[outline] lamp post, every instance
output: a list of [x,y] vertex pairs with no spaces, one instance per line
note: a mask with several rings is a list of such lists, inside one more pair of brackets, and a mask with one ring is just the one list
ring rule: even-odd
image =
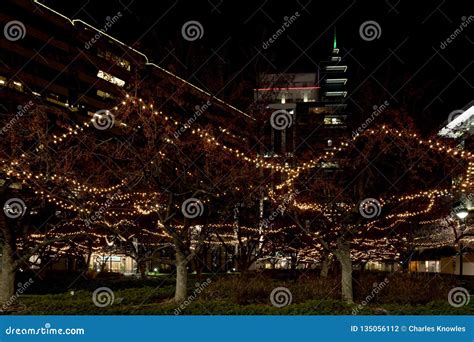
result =
[[459,241],[459,255],[460,259],[459,266],[460,267],[459,272],[459,277],[461,281],[463,278],[463,245],[461,241],[462,241],[462,234],[465,227],[465,220],[469,213],[468,209],[464,207],[463,207],[456,211],[456,215],[461,221],[462,219],[461,231],[461,235]]

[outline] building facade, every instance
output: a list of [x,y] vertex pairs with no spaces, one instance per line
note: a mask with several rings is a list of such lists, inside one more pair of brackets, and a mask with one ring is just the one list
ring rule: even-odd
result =
[[79,19],[71,19],[36,0],[6,0],[2,2],[3,8],[0,19],[3,28],[13,23],[20,32],[21,39],[5,34],[1,36],[0,53],[0,113],[5,114],[17,111],[18,106],[23,106],[32,99],[39,104],[49,105],[63,110],[75,121],[81,122],[93,116],[96,111],[112,108],[129,94],[146,99],[160,105],[161,110],[179,115],[185,120],[193,116],[196,108],[207,105],[205,114],[200,117],[201,124],[212,123],[224,126],[233,120],[253,121],[251,117],[242,111],[154,63],[144,54],[107,33],[107,29],[122,19],[122,13],[118,12],[108,18],[102,27],[95,27]]

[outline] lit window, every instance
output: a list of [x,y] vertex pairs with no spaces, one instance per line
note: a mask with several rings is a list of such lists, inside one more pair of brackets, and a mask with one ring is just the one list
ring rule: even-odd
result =
[[282,104],[285,104],[286,100],[284,96],[282,96],[281,101]]
[[103,58],[111,62],[112,62],[120,67],[129,71],[131,70],[130,63],[130,62],[122,58],[115,55],[108,51],[102,51],[98,50],[98,56]]
[[324,117],[324,124],[327,125],[340,125],[344,123],[340,117]]
[[67,101],[68,100],[64,101],[59,95],[52,93],[48,94],[50,95],[46,95],[46,100],[50,102],[61,106],[68,107],[69,105]]
[[13,81],[10,85],[10,87],[19,91],[23,92],[23,87],[22,83],[15,81]]
[[116,77],[101,70],[99,70],[96,76],[118,86],[122,87],[125,85],[125,81]]
[[320,164],[322,168],[339,168],[339,165],[337,163],[331,162],[323,162]]
[[327,79],[326,78],[325,83],[330,84],[346,84],[347,80],[347,78],[339,78],[335,79]]
[[327,66],[326,65],[325,70],[330,71],[341,71],[345,72],[347,70],[347,66],[342,66],[343,65],[339,66]]
[[309,108],[309,113],[315,114],[319,114],[323,112],[323,108],[321,107],[313,107]]
[[97,90],[97,95],[102,98],[105,99],[111,99],[115,97],[111,94],[107,92],[101,90]]
[[345,97],[347,95],[347,91],[328,91],[330,92],[326,92],[325,95],[329,97],[336,97],[341,96]]

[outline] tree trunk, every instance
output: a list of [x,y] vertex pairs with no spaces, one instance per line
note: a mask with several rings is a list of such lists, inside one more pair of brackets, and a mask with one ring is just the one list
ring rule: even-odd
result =
[[15,285],[15,256],[14,258],[15,250],[15,243],[14,238],[12,234],[6,225],[5,217],[0,217],[1,231],[4,239],[4,243],[2,247],[2,267],[0,273],[0,308],[7,304],[10,300],[14,299]]
[[147,278],[147,272],[146,274],[147,266],[146,262],[141,262],[136,264],[139,266],[137,266],[140,274],[140,279],[144,280],[145,279]]
[[295,271],[297,267],[297,255],[292,255],[291,257],[291,261],[290,268],[292,271]]
[[328,256],[324,256],[321,263],[321,270],[320,277],[325,278],[327,278],[329,270],[329,258]]
[[187,295],[187,261],[185,255],[180,251],[178,247],[176,247],[176,283],[175,296],[174,298],[175,302],[180,303],[186,299]]
[[252,264],[250,256],[243,252],[241,252],[237,257],[236,261],[237,267],[237,271],[238,271],[242,274],[247,274],[249,270],[249,269]]
[[352,267],[352,262],[350,254],[350,242],[343,240],[338,240],[337,243],[338,248],[335,254],[339,261],[341,265],[341,278],[342,298],[348,303],[353,303],[353,290]]
[[85,268],[84,272],[89,272],[91,269],[92,251],[93,252],[92,246],[92,242],[90,239],[88,242],[88,250],[85,264]]

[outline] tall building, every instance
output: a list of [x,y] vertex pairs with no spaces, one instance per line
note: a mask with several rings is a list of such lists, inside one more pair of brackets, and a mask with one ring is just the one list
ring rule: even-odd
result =
[[[342,58],[337,43],[336,33],[334,32],[332,51],[328,59],[321,62],[317,71],[313,73],[271,74],[262,75],[258,83],[259,87],[254,90],[255,101],[264,104],[267,111],[270,115],[269,123],[266,128],[266,155],[287,156],[299,155],[308,151],[316,153],[332,148],[339,139],[348,136],[348,127],[347,120],[349,116],[345,102],[347,94],[346,88],[348,79],[346,75],[347,67]],[[278,111],[287,111],[290,123],[283,128],[272,125],[271,115],[278,115]]]
[[332,148],[337,141],[348,136],[348,116],[346,100],[347,92],[346,88],[348,79],[347,76],[347,66],[340,55],[340,51],[337,45],[336,31],[334,32],[333,43],[333,47],[330,55],[327,60],[320,62],[318,86],[320,86],[319,97],[317,101],[306,103],[298,103],[296,110],[296,118],[298,133],[296,136],[295,148],[297,155],[300,148],[303,152],[308,149],[315,153],[319,153],[323,150]]
[[250,116],[206,91],[151,62],[146,55],[109,34],[110,28],[122,19],[122,13],[118,12],[108,17],[102,25],[95,27],[79,19],[71,19],[36,0],[3,0],[0,22],[3,29],[0,38],[0,113],[5,114],[16,112],[17,107],[32,99],[36,102],[60,108],[81,122],[92,115],[98,110],[109,109],[121,101],[128,93],[151,100],[165,112],[172,112],[179,115],[184,119],[194,115],[195,108],[201,107],[210,102],[205,114],[199,118],[203,125],[210,121],[224,126],[231,120],[240,121],[244,120],[253,121]]
[[265,142],[267,147],[266,156],[273,156],[292,154],[295,149],[296,129],[295,130],[297,105],[300,103],[310,103],[318,101],[320,96],[319,92],[318,77],[318,73],[286,73],[284,74],[266,74],[261,76],[258,83],[259,87],[254,90],[254,98],[257,102],[265,105],[265,110],[270,114],[274,113],[278,117],[281,113],[289,123],[281,127],[269,123],[265,128]]

